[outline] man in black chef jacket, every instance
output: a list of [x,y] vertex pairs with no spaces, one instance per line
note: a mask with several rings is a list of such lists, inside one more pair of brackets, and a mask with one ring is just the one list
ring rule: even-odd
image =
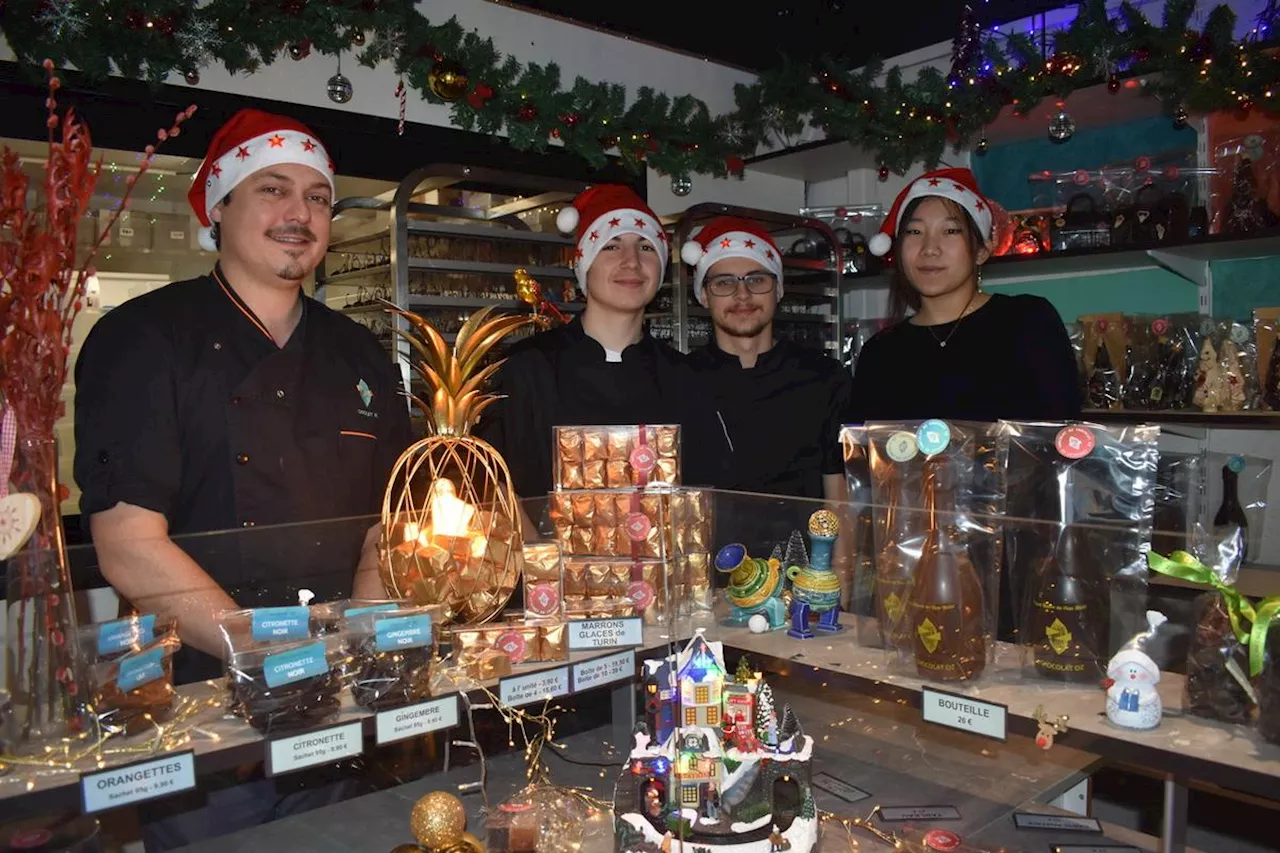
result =
[[495,391],[504,397],[491,407],[478,433],[501,452],[511,472],[516,492],[524,498],[542,497],[552,489],[552,429],[556,426],[627,424],[681,424],[683,483],[708,486],[723,458],[724,438],[716,424],[714,412],[697,393],[694,376],[682,354],[648,335],[644,328],[644,310],[657,293],[668,257],[668,240],[657,217],[630,187],[599,184],[581,193],[556,219],[562,232],[577,234],[575,273],[588,302],[580,318],[515,345],[497,376]]
[[[126,302],[100,319],[86,339],[76,366],[76,477],[103,574],[122,597],[141,611],[176,616],[184,647],[176,665],[178,682],[221,675],[218,613],[227,609],[296,604],[301,587],[323,600],[358,594],[380,597],[371,514],[376,512],[393,462],[410,441],[407,407],[389,354],[365,328],[302,294],[302,283],[324,256],[330,233],[335,168],[317,137],[297,120],[243,109],[216,133],[189,192],[205,248],[220,255],[210,275],[175,283]],[[234,529],[233,535],[181,536]]]
[[847,370],[828,356],[773,338],[773,320],[783,292],[782,256],[768,231],[753,221],[725,216],[708,221],[681,250],[682,258],[694,267],[694,296],[710,312],[715,334],[707,346],[692,353],[690,359],[723,420],[731,448],[730,460],[715,485],[726,489],[827,500],[845,500],[844,466],[839,434],[851,411],[852,378]]

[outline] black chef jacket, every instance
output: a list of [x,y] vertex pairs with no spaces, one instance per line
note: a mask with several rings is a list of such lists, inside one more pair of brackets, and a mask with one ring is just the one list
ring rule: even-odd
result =
[[680,424],[682,428],[682,482],[687,485],[712,485],[725,458],[725,438],[716,423],[714,410],[697,390],[696,379],[683,354],[645,334],[640,341],[624,349],[621,362],[607,362],[604,348],[584,331],[578,318],[565,325],[536,335],[513,346],[495,381],[495,392],[504,397],[489,409],[478,433],[500,451],[509,467],[517,493],[524,498],[542,497],[553,488],[552,465],[553,433],[554,426],[637,424]]
[[744,369],[738,356],[723,352],[714,341],[689,356],[706,393],[713,398],[732,446],[731,460],[715,485],[723,489],[819,499],[824,496],[823,474],[843,474],[843,455],[840,442],[840,428],[848,421],[852,406],[852,376],[839,363],[822,354],[781,340],[758,357],[755,367]]
[[[124,501],[165,515],[173,539],[242,607],[296,604],[298,588],[310,588],[320,601],[349,595],[364,535],[377,511],[392,465],[410,441],[407,407],[388,351],[362,326],[304,295],[301,321],[287,343],[280,348],[216,267],[210,275],[172,284],[129,301],[107,313],[89,333],[76,364],[75,477],[82,490],[81,510],[85,518]],[[211,677],[220,669],[212,658],[186,649],[178,664],[179,680]],[[235,529],[235,534],[183,535]],[[322,519],[344,519],[322,524],[298,524]]]

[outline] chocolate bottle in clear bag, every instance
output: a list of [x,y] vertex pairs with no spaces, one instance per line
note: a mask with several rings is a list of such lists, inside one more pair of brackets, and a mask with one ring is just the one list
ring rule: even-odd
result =
[[1072,470],[1068,469],[1059,482],[1060,518],[1063,524],[1057,543],[1037,569],[1030,605],[1030,624],[1027,640],[1032,645],[1034,670],[1046,679],[1077,682],[1096,682],[1104,677],[1105,635],[1109,609],[1103,591],[1103,572],[1097,556],[1089,551],[1089,528],[1076,524],[1073,495]]
[[955,525],[955,476],[945,458],[933,458],[924,463],[924,500],[927,526],[920,557],[917,564],[908,605],[909,622],[913,635],[917,673],[922,677],[934,680],[955,681],[971,679],[982,673],[986,660],[985,615],[982,584],[965,546],[959,541]]
[[1238,533],[1239,561],[1242,566],[1247,561],[1248,521],[1239,497],[1239,473],[1243,468],[1243,460],[1238,457],[1234,457],[1222,468],[1223,490],[1223,499],[1213,520],[1213,532],[1215,541],[1222,542]]
[[915,511],[904,503],[905,493],[902,482],[903,471],[895,468],[889,482],[884,543],[877,553],[875,590],[876,612],[884,645],[899,648],[911,647],[912,631],[906,616],[918,554],[914,551],[918,525]]
[[1273,341],[1273,347],[1266,375],[1265,387],[1263,392],[1265,405],[1272,410],[1280,410],[1280,330]]

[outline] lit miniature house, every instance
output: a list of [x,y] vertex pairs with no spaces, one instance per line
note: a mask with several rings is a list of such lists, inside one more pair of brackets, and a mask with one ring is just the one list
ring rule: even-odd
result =
[[637,733],[629,764],[615,792],[619,852],[648,853],[672,834],[711,853],[731,847],[735,853],[770,850],[770,838],[786,839],[793,853],[809,852],[815,843],[817,823],[809,785],[809,767],[814,741],[803,733],[788,705],[780,721],[768,684],[743,661],[732,680],[727,677],[721,643],[708,642],[700,631],[679,654],[662,662],[646,662],[644,684],[646,729]]

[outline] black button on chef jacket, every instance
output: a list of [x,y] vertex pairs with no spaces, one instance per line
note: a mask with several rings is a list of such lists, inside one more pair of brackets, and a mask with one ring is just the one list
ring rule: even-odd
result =
[[[75,477],[82,490],[81,510],[85,518],[124,502],[164,514],[174,540],[242,607],[296,604],[298,588],[311,589],[321,601],[349,595],[365,532],[375,519],[392,465],[411,440],[406,403],[389,353],[366,328],[304,295],[301,322],[281,348],[216,267],[210,275],[172,284],[124,303],[98,320],[85,341],[76,366]],[[214,659],[188,650],[178,666],[180,681],[219,674]],[[188,534],[233,530],[199,537]]]
[[778,340],[770,350],[759,355],[755,367],[744,369],[738,356],[726,353],[713,342],[691,354],[689,361],[698,373],[704,393],[712,396],[732,448],[729,461],[715,485],[721,489],[820,499],[824,496],[823,475],[844,473],[839,433],[852,411],[852,375],[837,362],[821,353]]
[[477,433],[501,452],[511,472],[516,493],[525,498],[540,498],[553,489],[553,426],[636,424],[681,424],[683,484],[711,486],[725,457],[725,441],[706,398],[698,393],[696,378],[683,354],[646,334],[622,352],[620,361],[609,361],[604,347],[584,332],[579,319],[517,343],[495,378],[494,391],[503,397],[490,407]]

